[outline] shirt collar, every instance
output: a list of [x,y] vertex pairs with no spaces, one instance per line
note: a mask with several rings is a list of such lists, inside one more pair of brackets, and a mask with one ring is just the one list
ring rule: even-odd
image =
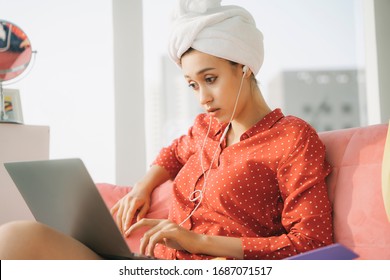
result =
[[[274,124],[278,122],[280,119],[284,117],[284,115],[281,110],[282,109],[278,108],[269,113],[260,120],[245,132],[241,135],[240,140],[244,140],[249,138],[257,134],[267,130],[274,126]],[[220,124],[219,130],[218,128],[213,136],[217,136],[223,132],[227,125],[227,123],[223,123],[225,124]]]
[[243,140],[248,138],[265,131],[269,129],[274,126],[274,124],[284,117],[284,114],[280,111],[282,110],[278,108],[269,113],[255,124],[255,125],[250,128],[245,132],[242,134],[240,139]]

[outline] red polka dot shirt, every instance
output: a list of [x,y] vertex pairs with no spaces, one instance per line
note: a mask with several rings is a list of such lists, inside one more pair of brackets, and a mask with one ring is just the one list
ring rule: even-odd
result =
[[[332,171],[325,158],[325,148],[314,129],[301,119],[290,116],[284,116],[280,109],[276,109],[267,115],[242,135],[239,142],[227,147],[225,139],[220,145],[220,139],[226,126],[213,119],[204,147],[202,147],[209,128],[210,118],[207,114],[199,115],[187,134],[173,141],[171,145],[162,149],[154,163],[163,167],[169,171],[174,181],[173,199],[169,219],[198,234],[217,235],[242,238],[244,259],[282,259],[308,250],[327,245],[332,244],[332,212],[324,178]],[[178,251],[159,244],[154,252],[157,257],[168,259],[210,259],[208,255],[194,255],[184,251]],[[198,202],[191,202],[189,198],[194,196],[194,191],[203,189],[206,176],[206,185],[203,191],[204,196],[199,206],[190,218],[186,219],[196,206]],[[215,161],[211,160],[216,151]],[[203,170],[201,163],[202,152]]]

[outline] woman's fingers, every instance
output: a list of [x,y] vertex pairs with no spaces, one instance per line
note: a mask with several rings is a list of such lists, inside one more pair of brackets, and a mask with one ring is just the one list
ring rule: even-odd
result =
[[168,243],[172,245],[171,247],[179,250],[183,249],[177,241],[176,239],[180,239],[180,227],[176,224],[168,220],[150,219],[143,219],[138,222],[132,225],[126,233],[126,236],[130,235],[133,232],[142,227],[150,227],[150,229],[146,231],[140,241],[140,253],[147,255],[154,256],[154,249],[157,244],[160,243],[167,245]]
[[118,210],[120,205],[120,201],[118,201],[118,202],[114,204],[115,205],[111,207],[110,211],[111,215],[114,215]]
[[159,237],[163,231],[163,230],[160,226],[156,226],[144,233],[144,234],[140,241],[140,250],[141,254],[149,255],[150,256],[154,256],[154,248],[156,244],[160,241]]
[[121,203],[119,205],[116,216],[116,221],[119,228],[122,233],[123,233],[124,228],[123,227],[122,219],[124,211],[124,206],[121,201]]
[[126,215],[123,216],[123,232],[126,232],[129,228],[132,223],[132,222],[137,211],[139,206],[134,203],[130,203],[130,205],[126,210]]
[[116,214],[115,220],[121,232],[124,233],[128,230],[133,221],[133,220],[136,215],[137,211],[140,211],[139,216],[137,220],[144,217],[149,209],[149,203],[148,199],[139,199],[130,195],[126,195],[126,196],[119,200],[110,210],[112,215]]
[[126,236],[130,235],[133,232],[139,228],[144,226],[153,227],[154,227],[159,224],[162,220],[156,219],[146,219],[144,218],[139,221],[131,226],[130,227],[125,233]]
[[[165,244],[165,240],[168,239],[175,237],[171,234],[173,232],[175,227],[172,223],[167,220],[160,220],[157,225],[156,225],[144,233],[144,235],[141,240],[140,245],[140,252],[145,255],[154,256],[154,250],[155,246],[159,243],[161,243]],[[156,223],[152,220],[152,224]]]
[[118,227],[123,234],[128,227],[128,226],[126,222],[130,217],[128,217],[130,213],[129,214],[127,203],[125,199],[126,198],[121,198],[110,210],[110,211],[112,215],[116,214],[115,220]]
[[142,208],[140,210],[137,216],[137,222],[143,219],[144,217],[145,219],[145,217],[148,212],[150,208],[150,204],[148,203],[149,204],[144,204]]

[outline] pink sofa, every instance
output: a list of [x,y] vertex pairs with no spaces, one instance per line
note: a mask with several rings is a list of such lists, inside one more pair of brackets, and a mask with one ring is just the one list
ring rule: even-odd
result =
[[390,222],[386,214],[382,192],[382,163],[384,155],[384,148],[387,135],[388,125],[381,124],[359,128],[355,128],[321,133],[320,136],[327,148],[327,157],[334,169],[327,179],[330,198],[333,204],[334,216],[334,240],[353,250],[363,259],[390,259]]
[[[388,125],[381,124],[359,128],[346,129],[320,133],[320,136],[327,148],[327,158],[334,168],[328,178],[329,194],[334,210],[334,241],[342,244],[351,249],[358,254],[360,259],[390,259],[390,223],[387,217],[383,200],[381,180],[382,164]],[[156,189],[153,194],[151,208],[148,216],[155,218],[166,218],[170,207],[171,182],[167,182]],[[130,187],[123,187],[106,184],[98,184],[98,188],[109,208],[119,199],[129,191]],[[140,231],[126,241],[132,250],[138,252],[140,238],[144,231]]]

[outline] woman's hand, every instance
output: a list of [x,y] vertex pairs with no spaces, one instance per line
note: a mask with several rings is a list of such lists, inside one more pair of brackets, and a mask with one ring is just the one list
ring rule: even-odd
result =
[[116,222],[123,235],[127,231],[132,223],[135,216],[137,215],[137,221],[138,221],[145,217],[150,207],[150,201],[151,193],[145,188],[140,184],[136,184],[131,191],[118,201],[110,210],[110,211],[113,216],[116,212]]
[[126,231],[125,236],[129,236],[133,232],[138,229],[145,226],[150,228],[144,235],[140,243],[140,252],[145,255],[154,256],[154,249],[156,244],[160,243],[177,250],[184,250],[194,254],[199,253],[199,249],[201,246],[204,235],[194,233],[168,220],[152,219],[142,219],[130,227],[128,231]]
[[116,222],[123,235],[127,231],[132,223],[134,218],[137,213],[137,221],[141,220],[148,213],[151,203],[151,195],[153,191],[156,187],[170,179],[170,173],[163,168],[157,165],[153,165],[139,182],[135,184],[131,191],[116,203],[110,210],[112,215],[116,214]]

